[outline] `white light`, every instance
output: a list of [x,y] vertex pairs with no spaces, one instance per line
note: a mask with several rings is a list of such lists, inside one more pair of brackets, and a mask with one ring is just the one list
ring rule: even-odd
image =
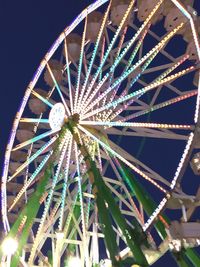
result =
[[77,257],[70,257],[69,262],[68,260],[68,265],[66,266],[71,267],[76,267],[81,266],[81,259]]
[[52,108],[49,115],[49,122],[51,129],[55,129],[60,128],[63,126],[65,117],[65,108],[63,104],[61,103],[56,103]]
[[56,232],[56,235],[58,240],[62,240],[64,237],[64,233],[62,232]]
[[18,247],[18,243],[16,239],[11,238],[7,238],[3,241],[2,246],[2,250],[4,254],[4,255],[9,256],[7,255],[11,255],[15,253]]

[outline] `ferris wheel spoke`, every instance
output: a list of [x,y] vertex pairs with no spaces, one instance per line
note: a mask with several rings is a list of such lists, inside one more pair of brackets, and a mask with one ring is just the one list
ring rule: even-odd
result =
[[[100,57],[100,65],[102,61],[104,56],[105,50],[105,46],[106,40],[105,36],[103,36],[102,45]],[[98,83],[99,82],[100,82],[102,78],[102,68],[99,75]]]
[[71,113],[73,113],[73,102],[72,89],[71,78],[70,69],[69,58],[67,45],[66,38],[64,40],[64,50],[66,61],[67,77],[68,79],[67,80],[69,87],[69,93],[70,105]]
[[[113,46],[117,39],[121,30],[129,16],[132,9],[135,1],[133,0],[131,0],[130,4],[129,4],[128,8],[125,13],[120,24],[113,37],[111,42],[110,43],[102,60],[102,61],[99,66],[96,72],[93,77],[93,78],[83,99],[83,103],[85,103],[84,107],[85,106],[88,105],[88,100],[86,103],[86,100],[88,97],[100,72],[109,55],[110,51],[112,50]],[[109,74],[108,72],[104,77],[103,80],[104,81],[108,78]],[[95,89],[95,93],[96,95],[96,91]]]
[[153,123],[127,122],[122,122],[118,121],[114,122],[104,121],[82,121],[81,120],[80,125],[90,125],[99,126],[118,127],[125,127],[134,128],[149,128],[164,129],[168,129],[185,130],[194,130],[194,125],[187,125],[171,124],[157,123]]
[[[144,223],[144,220],[142,215],[134,201],[133,198],[132,198],[130,193],[126,186],[127,185],[123,182],[122,187],[124,189],[125,193],[127,196],[134,212],[138,219],[139,221],[140,219],[140,223]],[[123,181],[123,180],[123,179],[116,166],[118,166],[119,169],[120,167],[119,161],[115,158],[114,159],[110,158],[110,157],[108,153],[108,156],[110,159],[111,163],[111,165],[113,169],[119,180]],[[134,193],[131,186],[130,187],[130,183],[127,179],[127,184],[130,188],[130,191],[131,189],[132,193]]]
[[[169,68],[156,78],[153,82],[158,82],[162,80],[164,78],[170,73],[178,67],[184,62],[188,59],[188,57],[190,56],[186,55],[182,57],[181,58],[178,62],[174,64],[172,63]],[[133,99],[129,101],[124,105],[126,106],[123,106],[113,113],[112,116],[110,116],[112,112],[110,111],[107,116],[106,119],[109,117],[110,117],[109,120],[111,121],[116,117],[122,112],[126,109],[127,111],[129,106],[130,107],[133,102],[138,101],[137,99]],[[155,102],[156,99],[159,93],[162,88],[162,86],[159,86],[158,89],[157,89],[153,99],[151,100]],[[130,86],[130,84],[128,84],[128,88],[123,91],[126,92],[126,90],[128,90],[127,92],[128,92],[133,84],[133,81]],[[141,74],[141,71],[136,78],[135,77],[134,82],[136,82],[139,78]],[[147,64],[145,65],[143,69],[145,74],[146,67],[149,65]],[[126,93],[122,93],[121,96],[122,98]],[[141,97],[144,93],[143,93],[137,97],[137,98]],[[149,60],[149,64],[151,61],[152,60]],[[152,101],[151,104],[149,105],[152,105]]]
[[48,191],[47,201],[45,202],[45,206],[37,232],[34,244],[33,244],[30,256],[28,261],[30,265],[33,262],[38,245],[42,237],[41,235],[43,231],[46,218],[47,217],[50,205],[51,204],[54,191],[60,172],[68,145],[69,141],[69,137],[70,135],[68,131],[65,135],[65,136],[61,142],[60,146],[61,154],[56,171],[56,172],[53,178],[52,185],[49,192]]
[[[75,210],[77,204],[78,194],[78,190],[77,188],[73,203],[72,204],[73,204],[71,208],[71,204],[70,206],[68,206],[69,210],[69,213],[66,220],[64,227],[63,234],[64,232],[64,237],[68,237],[67,236],[70,230],[70,225],[73,215],[74,214],[75,214],[74,210]],[[71,199],[70,193],[68,189],[67,194],[70,198]],[[81,235],[82,237],[82,232]],[[68,203],[66,204],[68,205]]]
[[[148,31],[146,30],[144,30],[144,32],[141,37],[138,41],[138,42],[131,55],[129,59],[125,69],[123,73],[125,73],[130,67],[133,61],[141,47],[143,43],[144,39],[147,34]],[[109,102],[112,102],[115,97],[120,86],[120,83],[114,91],[110,99],[109,98]],[[126,94],[126,93],[128,89],[129,91],[130,87],[129,85],[124,91],[123,95],[124,94]],[[147,27],[149,28],[150,27],[150,23]],[[129,86],[129,89],[128,88]]]
[[55,219],[54,221],[56,215],[57,215],[59,207],[61,203],[61,199],[59,199],[59,200],[55,202],[54,206],[51,210],[49,215],[46,221],[44,226],[43,233],[46,233],[50,227],[52,227],[52,229],[55,223]]
[[87,22],[87,17],[86,15],[84,29],[82,37],[81,49],[80,54],[78,70],[76,86],[75,92],[74,107],[74,112],[76,113],[78,108],[77,103],[79,94],[80,86],[80,81],[82,68],[83,62],[84,53],[85,41],[86,36]]
[[14,178],[20,173],[29,165],[40,155],[50,146],[53,144],[58,137],[56,136],[54,137],[48,142],[43,146],[34,154],[30,157],[19,167],[18,167],[13,175],[9,177],[8,182],[9,182]]
[[138,41],[138,42],[135,48],[132,53],[130,58],[128,60],[125,70],[126,72],[129,69],[137,54],[143,43],[146,36],[148,32],[148,27],[149,29],[150,25],[151,24],[147,25],[147,29],[144,30],[144,32],[141,37]]
[[[142,40],[143,41],[146,34],[145,31],[146,33],[145,27],[149,28],[151,19],[157,11],[163,2],[163,0],[160,0],[150,13],[139,29],[138,28],[135,34],[128,43],[127,45],[117,59],[114,63],[112,67],[111,66],[111,70],[117,66],[120,61],[121,61],[124,56],[128,51],[133,44],[141,33],[142,33],[143,30],[145,30],[144,33],[141,38],[141,42],[142,44]],[[131,56],[129,60],[129,62],[127,66],[130,66],[135,56],[136,50]],[[141,44],[138,46],[140,47]]]
[[[156,180],[163,184],[169,188],[170,188],[170,182],[168,181],[160,175],[154,171],[149,167],[142,162],[140,161],[132,155],[131,155],[125,150],[115,143],[110,140],[109,139],[108,145],[112,150],[117,151],[119,155],[123,155],[124,159],[134,164],[135,165],[139,166],[141,170],[151,178]],[[115,158],[116,163],[117,162],[117,158]]]
[[71,115],[70,111],[66,103],[65,99],[59,86],[57,81],[56,80],[54,75],[47,61],[46,65],[50,75],[54,83],[60,97],[65,108],[67,113],[69,114],[67,115]]
[[158,82],[155,82],[151,83],[147,86],[134,92],[127,95],[123,97],[120,97],[116,100],[111,103],[109,103],[103,107],[97,109],[88,113],[81,117],[82,120],[92,116],[98,113],[113,107],[117,107],[117,105],[123,102],[131,99],[142,94],[154,89],[160,85],[164,85],[165,83],[169,83],[169,82],[186,74],[194,70],[194,67],[192,66],[179,72],[170,76],[169,76]]
[[[111,166],[115,174],[117,179],[120,183],[121,184],[117,186],[119,187],[120,186],[124,191],[127,198],[128,199],[131,206],[130,210],[134,212],[135,216],[142,222],[143,222],[142,217],[132,197],[127,188],[125,183],[124,183],[122,178],[118,170],[117,169],[113,160],[110,156],[108,152],[105,150],[104,150],[107,156],[109,163],[110,161],[110,166]],[[104,177],[104,179],[109,181],[110,183],[112,182],[116,183],[116,180],[111,179],[109,180]],[[114,158],[114,159],[118,165],[120,165],[119,164],[116,158]],[[127,184],[129,184],[128,182]]]
[[165,129],[159,130],[147,128],[143,128],[129,131],[129,129],[128,127],[123,129],[123,131],[113,128],[108,128],[107,130],[107,134],[112,135],[116,135],[130,137],[139,137],[163,139],[175,140],[179,140],[186,141],[188,138],[188,133],[184,135],[183,133],[179,134],[175,132],[170,131]]
[[[154,48],[145,55],[134,65],[129,69],[125,69],[125,70],[121,76],[118,80],[114,82],[113,86],[109,87],[99,99],[100,100],[112,90],[119,84],[131,73],[141,65],[146,60],[153,54],[157,52],[158,53],[172,36],[174,36],[179,29],[183,27],[183,23],[182,23],[163,38]],[[87,107],[94,97],[96,93],[105,81],[107,77],[108,75],[109,77],[109,71],[104,77],[101,82],[94,91],[91,95],[87,102],[86,101],[85,107]],[[97,98],[96,102],[95,100],[92,105],[89,106],[91,107],[86,108],[85,113],[95,105],[98,100]],[[112,69],[115,68],[115,63],[117,62],[117,58],[110,70],[111,74],[112,73]],[[134,36],[128,44],[127,48],[129,49],[130,48],[130,44],[134,39],[135,41]],[[134,51],[133,54],[130,58],[130,62],[132,61],[132,57],[135,56]],[[126,47],[122,53],[124,57],[124,55],[126,50]],[[118,61],[117,65],[119,63]]]
[[51,130],[37,136],[22,143],[15,146],[12,150],[13,151],[15,151],[25,147],[28,145],[40,140],[44,138],[52,135],[61,130],[59,129],[61,128],[56,128],[58,129]]
[[52,154],[52,151],[46,156],[45,157],[37,168],[26,183],[25,183],[20,191],[17,195],[13,202],[9,208],[8,211],[10,212],[16,204],[18,201],[22,196],[38,175],[44,167],[47,162]]
[[83,195],[82,190],[82,186],[81,179],[82,181],[80,170],[80,164],[78,154],[78,148],[76,143],[75,146],[75,153],[76,163],[78,179],[79,196],[80,203],[81,207],[81,218],[82,224],[83,240],[84,254],[86,257],[87,249],[87,239],[86,241],[87,236],[86,229],[86,225],[84,208]]
[[60,216],[59,220],[58,229],[61,231],[63,227],[63,223],[64,211],[66,200],[66,193],[68,185],[68,181],[69,171],[70,162],[72,151],[72,137],[71,135],[69,143],[69,147],[66,159],[66,165],[64,171],[64,180],[62,192],[61,201]]
[[102,162],[100,148],[98,143],[96,143],[97,149],[97,159],[99,168],[102,173]]
[[97,138],[97,137],[92,134],[87,130],[81,126],[78,126],[78,128],[89,136],[96,141],[109,152],[114,156],[115,156],[123,162],[128,166],[135,172],[145,179],[146,180],[153,184],[153,185],[161,191],[166,194],[167,192],[166,190],[151,178],[145,174],[139,169],[135,166],[125,159],[115,151],[103,142]]
[[[75,227],[75,229],[73,230],[77,231],[80,236],[81,240],[85,239],[83,237],[83,233],[80,227],[80,223],[82,219],[82,217],[80,216],[82,216],[80,212],[79,212],[77,217],[73,210],[71,206],[71,205],[73,202],[69,191],[68,193],[69,203],[66,203],[67,206],[69,211],[69,215],[68,215],[74,223]],[[76,201],[77,197],[75,197],[74,206],[75,206]]]
[[135,213],[132,208],[132,207],[124,197],[111,185],[110,184],[110,183],[106,181],[106,180],[105,178],[105,183],[106,185],[115,196],[116,198],[117,196],[117,201],[122,201],[122,202],[126,207],[130,212],[131,210],[131,212],[135,217]]
[[49,119],[44,119],[40,118],[34,119],[36,118],[22,118],[21,117],[20,122],[24,122],[37,123],[49,123]]
[[53,104],[48,101],[47,99],[42,96],[37,92],[33,89],[31,92],[34,96],[41,100],[41,101],[47,105],[51,108],[53,107]]
[[[145,55],[134,65],[128,70],[123,73],[124,74],[119,77],[121,78],[116,79],[112,86],[111,86],[100,96],[88,107],[84,110],[84,114],[91,109],[103,98],[110,92],[118,85],[123,81],[135,70],[150,57],[155,53],[159,52],[172,36],[174,36],[178,30],[183,27],[183,23],[182,22],[179,26],[174,29],[169,33],[152,49]],[[85,105],[86,106],[88,106],[91,101],[94,97],[96,93],[97,88],[99,89],[99,88],[102,84],[100,83],[94,91],[89,98]],[[109,73],[108,73],[104,76],[103,81],[107,74],[109,75]]]
[[[105,27],[108,17],[111,5],[111,1],[107,9],[103,18],[103,21],[100,28],[95,45],[93,51],[90,61],[87,73],[86,74],[85,80],[82,88],[81,91],[78,103],[78,105],[79,107],[82,100],[83,99],[83,103],[86,98],[84,95],[86,87],[88,82],[94,62],[96,56],[100,41],[102,37],[103,32],[105,28]],[[83,97],[83,95],[84,96],[84,100]]]
[[[125,37],[127,30],[128,27],[126,26],[124,29],[119,41],[119,42],[116,53],[115,58],[118,58],[120,54],[122,47],[122,46],[124,42]],[[111,69],[113,70],[110,73],[109,82],[109,86],[111,85],[113,78],[113,74],[114,76],[115,69]],[[111,99],[111,102],[117,92],[117,90],[116,90],[111,97],[110,101]],[[103,105],[105,104],[107,96],[105,96],[105,98],[103,100]]]
[[152,112],[166,107],[170,105],[176,104],[177,103],[181,101],[183,101],[191,97],[193,97],[197,95],[197,90],[191,90],[191,91],[184,93],[183,94],[179,96],[168,100],[150,107],[146,109],[142,110],[130,115],[120,118],[121,121],[128,121],[141,116]]
[[[110,70],[110,73],[114,72],[113,71],[125,55],[136,40],[141,33],[149,23],[151,19],[156,12],[162,3],[164,1],[162,0],[158,2],[158,3],[149,15],[142,25],[137,31],[133,38],[130,40],[125,48],[122,52],[116,59]],[[97,87],[84,106],[85,107],[87,107],[93,98],[96,93],[96,91],[98,91],[105,81],[110,74],[109,75],[109,71],[104,77],[101,82]],[[135,56],[137,52],[137,46],[135,50],[132,54],[129,60],[129,63],[130,65]],[[143,34],[141,39],[143,42],[143,38],[145,37],[145,34]],[[139,43],[138,49],[139,48],[141,44]]]

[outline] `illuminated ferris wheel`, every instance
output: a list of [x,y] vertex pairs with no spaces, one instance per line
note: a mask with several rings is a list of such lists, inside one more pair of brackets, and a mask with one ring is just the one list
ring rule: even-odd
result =
[[197,188],[193,195],[184,190],[184,182],[194,178],[189,171],[200,175],[200,154],[196,151],[200,147],[199,136],[199,71],[200,51],[198,37],[200,31],[199,20],[190,0],[110,0],[97,0],[80,14],[69,27],[65,28],[43,59],[28,87],[14,122],[6,153],[1,188],[3,221],[5,234],[0,253],[2,266],[84,266],[88,267],[109,266],[151,266],[170,249],[179,266],[186,266],[188,260],[195,266],[200,266],[200,259],[194,249],[200,242],[200,224],[192,219],[193,213],[200,203],[200,193]]

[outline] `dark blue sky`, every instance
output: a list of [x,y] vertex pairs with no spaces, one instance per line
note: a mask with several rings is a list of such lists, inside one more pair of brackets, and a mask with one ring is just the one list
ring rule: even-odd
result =
[[[2,168],[3,159],[6,146],[12,126],[13,120],[21,101],[27,86],[41,60],[49,48],[63,29],[72,22],[75,17],[88,5],[94,1],[90,0],[59,0],[55,1],[49,0],[28,0],[13,1],[7,0],[0,2],[0,32],[1,36],[0,40],[0,57],[1,61],[0,68],[0,94],[1,98],[0,111],[0,172]],[[159,266],[165,267],[166,266],[175,267],[176,265],[170,257],[164,257],[154,266],[161,267]]]

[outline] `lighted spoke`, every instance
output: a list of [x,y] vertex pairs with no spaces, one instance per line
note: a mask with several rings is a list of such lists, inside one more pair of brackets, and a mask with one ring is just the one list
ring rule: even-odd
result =
[[88,82],[94,62],[95,58],[99,45],[100,41],[102,37],[103,32],[107,21],[111,5],[111,1],[105,13],[102,24],[101,25],[97,38],[94,49],[92,55],[89,65],[88,71],[87,71],[84,83],[82,88],[81,91],[79,100],[78,105],[79,106],[82,100]]
[[[179,60],[179,61],[171,66],[170,67],[170,68],[163,72],[160,76],[156,78],[153,82],[158,82],[160,81],[164,78],[174,70],[178,67],[184,62],[188,59],[188,55],[187,55],[183,57]],[[123,111],[123,110],[127,109],[127,107],[131,105],[135,100],[136,102],[136,99],[133,99],[128,102],[128,103],[118,110],[114,112],[113,112],[112,116],[110,116],[111,112],[107,115],[107,119],[110,115],[109,121],[110,119],[111,121]],[[145,93],[142,93],[142,94],[137,97],[139,98]],[[129,86],[128,91],[131,87],[129,84],[128,88]],[[121,94],[122,97],[125,94]],[[137,80],[136,78],[135,82]],[[139,79],[139,74],[138,77]],[[126,91],[125,89],[124,91]],[[160,87],[161,89],[161,86]]]
[[53,103],[52,105],[48,100],[43,97],[38,93],[35,91],[33,90],[30,92],[44,103],[50,107],[51,109],[53,107]]
[[[108,56],[109,56],[111,49],[112,51],[113,46],[117,39],[119,34],[127,19],[133,7],[135,1],[133,0],[131,0],[130,4],[124,15],[124,16],[112,40],[107,49],[102,61],[99,66],[93,78],[85,95],[84,94],[83,103],[87,102],[86,101],[86,100],[88,97],[98,76],[103,66],[106,61]],[[108,75],[105,75],[106,78],[103,78],[104,82],[105,81],[107,77],[108,79]],[[95,93],[96,95],[96,90]]]
[[74,112],[76,113],[78,106],[77,108],[77,104],[79,93],[80,81],[82,68],[83,62],[84,49],[85,45],[85,41],[87,25],[87,16],[85,19],[84,31],[83,31],[81,47],[79,62],[78,71],[76,87],[75,91],[74,108]]
[[154,123],[144,123],[128,122],[124,122],[116,121],[118,122],[96,121],[81,121],[80,124],[85,125],[105,126],[112,127],[121,127],[140,128],[152,128],[165,129],[169,129],[188,130],[194,130],[194,126],[190,125],[184,125],[172,124]]
[[[132,206],[130,210],[134,212],[134,213],[141,222],[143,222],[142,217],[137,207],[128,190],[125,184],[124,182],[123,184],[123,180],[118,170],[117,169],[113,160],[110,156],[108,152],[105,150],[106,155],[107,153],[108,159],[113,170],[116,176],[121,183],[122,183],[121,186],[124,190],[126,195],[127,195],[128,198],[131,205]],[[120,166],[119,163],[115,157],[114,159],[118,165],[118,167]]]
[[37,168],[31,176],[24,185],[20,191],[17,195],[13,202],[9,208],[8,211],[10,212],[16,204],[18,201],[22,196],[28,188],[33,182],[37,176],[43,168],[49,159],[52,154],[52,151],[46,156],[45,157]]
[[44,119],[40,118],[36,119],[32,118],[22,118],[21,117],[20,122],[24,122],[37,123],[49,123],[49,119]]
[[92,134],[87,130],[81,126],[78,126],[79,129],[96,141],[104,148],[114,156],[115,156],[123,162],[135,172],[145,179],[151,183],[161,191],[166,194],[168,192],[156,182],[140,170],[135,166],[125,159],[120,155],[103,142],[98,139],[97,137]]
[[12,180],[15,177],[23,170],[29,165],[41,154],[51,145],[53,144],[58,137],[56,136],[54,137],[48,142],[43,146],[34,154],[26,161],[18,168],[17,169],[13,175],[9,177],[8,182]]
[[68,51],[67,47],[66,38],[64,40],[64,49],[66,61],[66,65],[68,81],[69,89],[69,93],[70,105],[71,111],[73,114],[73,107],[72,92],[72,86],[71,82],[70,67],[69,62]]
[[[81,117],[82,120],[92,116],[98,113],[113,107],[115,107],[119,104],[132,98],[138,96],[151,90],[154,89],[160,85],[164,85],[164,84],[176,79],[184,75],[189,72],[193,71],[194,69],[194,67],[192,66],[177,73],[172,75],[165,78],[159,82],[154,82],[143,88],[125,96],[120,98],[116,100],[111,103],[109,103],[103,107],[97,109],[93,111],[88,113]],[[110,92],[110,89],[115,88],[112,86],[109,90]],[[93,104],[94,106],[94,103]]]
[[34,259],[35,251],[36,251],[41,238],[42,238],[41,232],[42,233],[45,221],[49,210],[53,195],[55,187],[57,183],[63,161],[65,156],[66,150],[68,146],[69,138],[69,132],[67,132],[60,145],[61,153],[59,162],[57,167],[56,172],[53,178],[52,184],[50,190],[48,194],[47,200],[45,204],[45,207],[43,212],[41,221],[40,222],[36,236],[31,252],[29,259],[29,264],[33,264],[32,263]]
[[[89,104],[92,100],[101,86],[102,86],[102,82],[104,83],[106,77],[109,76],[109,73],[106,74],[101,82],[90,96],[88,100],[85,105],[86,106],[88,106],[88,107],[84,110],[84,113],[91,109],[102,99],[117,86],[123,81],[135,70],[143,63],[152,55],[158,51],[160,51],[170,38],[176,34],[178,30],[180,30],[183,26],[185,24],[181,23],[179,26],[174,29],[161,40],[155,47],[144,56],[134,65],[128,70],[123,73],[113,84],[112,86],[111,86],[100,96],[89,106]],[[113,67],[112,65],[111,69],[111,71]]]
[[64,171],[64,180],[62,192],[61,203],[60,213],[59,224],[58,229],[61,231],[63,227],[63,223],[64,211],[66,200],[66,193],[68,185],[69,172],[70,162],[72,150],[72,135],[70,138],[68,151],[67,156],[66,165]]
[[85,221],[84,204],[83,200],[82,185],[82,179],[80,171],[80,163],[78,155],[78,148],[76,144],[75,145],[75,150],[76,164],[78,179],[79,196],[80,203],[81,207],[81,217],[82,223],[83,239],[84,250],[86,253],[86,226]]
[[50,75],[54,83],[60,97],[64,106],[65,106],[65,108],[69,116],[71,114],[69,109],[64,98],[61,90],[57,82],[51,69],[48,63],[48,61],[46,65]]
[[135,113],[127,116],[123,118],[121,118],[121,121],[126,121],[131,120],[138,117],[152,112],[168,106],[185,100],[189,98],[197,95],[197,90],[193,90],[193,91],[188,92],[179,96],[163,102],[153,106],[141,111]]
[[40,140],[51,135],[56,133],[56,132],[60,131],[60,128],[56,128],[58,129],[51,130],[42,134],[39,135],[20,144],[19,144],[11,150],[14,151],[15,151],[25,147],[28,145]]

